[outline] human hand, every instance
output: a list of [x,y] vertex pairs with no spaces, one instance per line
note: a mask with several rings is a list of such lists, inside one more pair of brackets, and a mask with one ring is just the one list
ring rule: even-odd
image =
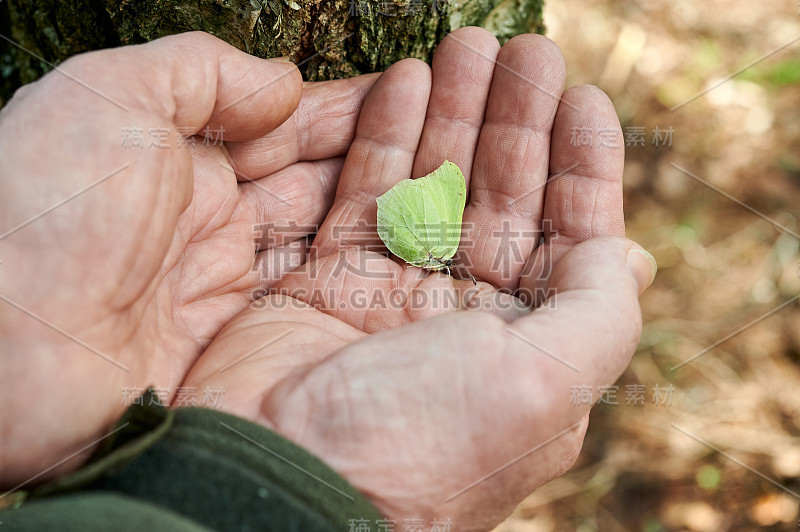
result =
[[[562,93],[566,68],[558,48],[545,38],[533,35],[518,36],[502,48],[483,29],[463,28],[448,36],[437,49],[432,69],[415,59],[398,62],[383,74],[367,96],[331,209],[315,238],[310,261],[273,284],[274,291],[237,316],[216,337],[183,383],[188,387],[225,389],[224,409],[273,429],[317,454],[364,493],[391,519],[452,519],[457,530],[485,529],[497,523],[530,491],[566,470],[577,456],[587,424],[589,405],[570,405],[570,386],[611,384],[623,371],[638,341],[642,323],[637,296],[651,283],[654,269],[635,244],[623,238],[622,183],[623,150],[619,123],[609,98],[593,87],[579,86]],[[458,262],[483,282],[478,285],[401,264],[383,255],[375,232],[376,198],[403,178],[423,176],[448,158],[464,170],[469,192]],[[612,146],[573,146],[572,128],[611,132]],[[243,173],[258,172],[259,146],[231,147]],[[541,305],[532,312],[510,293]],[[390,297],[394,291],[407,302],[399,307]]]
[[[194,33],[164,38],[146,45],[94,52],[73,58],[39,81],[21,89],[0,114],[0,324],[2,409],[0,416],[0,486],[10,488],[34,478],[38,481],[79,466],[123,410],[122,391],[154,385],[174,393],[195,361],[223,325],[250,304],[252,291],[266,288],[305,257],[305,234],[264,247],[253,242],[253,227],[290,218],[306,226],[321,223],[330,206],[344,155],[353,137],[356,118],[365,93],[376,77],[304,85],[294,64],[256,59],[207,34]],[[226,141],[257,144],[271,155],[257,172],[235,175],[231,160],[218,136]],[[124,134],[137,128],[144,137],[144,147],[123,147]],[[182,141],[185,131],[199,132],[193,147]],[[148,146],[156,131],[166,131],[158,146]],[[202,140],[207,127],[212,137]]]

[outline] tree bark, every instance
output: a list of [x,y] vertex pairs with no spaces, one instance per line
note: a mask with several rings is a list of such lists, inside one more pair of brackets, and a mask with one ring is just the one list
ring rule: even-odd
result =
[[8,38],[0,49],[0,97],[5,101],[19,85],[33,81],[59,63],[73,55],[90,50],[145,42],[167,35],[195,30],[206,31],[249,53],[261,57],[289,56],[299,66],[306,80],[326,80],[382,70],[401,58],[414,57],[429,61],[438,42],[449,32],[459,27],[473,25],[486,27],[504,42],[514,35],[531,31],[542,33],[542,0],[302,0],[38,0],[7,0],[0,8],[0,34]]

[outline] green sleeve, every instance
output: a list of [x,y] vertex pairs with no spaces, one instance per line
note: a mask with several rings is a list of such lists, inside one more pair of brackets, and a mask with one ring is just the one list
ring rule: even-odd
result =
[[308,452],[277,434],[251,422],[214,410],[202,408],[167,409],[148,400],[146,395],[142,405],[131,406],[119,421],[112,435],[104,440],[103,446],[78,472],[26,492],[17,492],[7,495],[17,503],[0,511],[0,531],[23,530],[111,530],[115,532],[147,530],[206,531],[210,530],[295,531],[348,531],[352,522],[376,522],[383,519],[375,508],[344,479]]

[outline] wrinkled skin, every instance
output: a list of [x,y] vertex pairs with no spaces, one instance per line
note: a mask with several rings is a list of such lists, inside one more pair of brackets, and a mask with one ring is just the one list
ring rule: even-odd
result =
[[[224,389],[223,409],[270,428],[314,452],[364,493],[389,518],[452,519],[456,530],[485,529],[499,522],[527,493],[565,471],[577,457],[588,421],[588,406],[570,404],[570,386],[611,384],[627,365],[642,330],[637,296],[652,282],[653,267],[624,235],[621,186],[623,153],[619,123],[607,97],[595,87],[579,86],[563,91],[565,68],[559,49],[545,37],[524,34],[502,47],[484,30],[463,27],[446,38],[437,49],[432,68],[416,60],[402,60],[380,75],[304,85],[294,65],[250,57],[204,33],[172,36],[148,44],[84,54],[20,91],[0,114],[0,232],[5,233],[90,185],[95,186],[0,240],[0,333],[1,337],[0,484],[10,489],[36,475],[35,483],[78,468],[123,410],[122,390],[154,385],[165,389],[173,402],[179,386],[211,389]],[[464,170],[469,193],[458,260],[480,283],[407,267],[383,254],[375,232],[341,229],[375,225],[376,198],[401,179],[429,173],[447,158]],[[616,147],[574,146],[570,134],[577,126],[616,133]],[[180,143],[177,129],[201,131],[224,129],[225,146],[198,138],[192,150]],[[369,301],[391,292],[422,295],[421,303],[360,305],[353,296]],[[126,148],[120,140],[131,127],[145,130],[145,148]],[[168,148],[147,147],[149,128],[169,128]],[[529,303],[550,298],[532,312],[513,292]],[[263,230],[291,224],[293,233]],[[319,229],[310,248],[307,234]]]

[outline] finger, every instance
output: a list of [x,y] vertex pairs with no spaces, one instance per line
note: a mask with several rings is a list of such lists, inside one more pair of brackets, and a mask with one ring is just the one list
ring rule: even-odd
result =
[[596,399],[598,386],[613,384],[626,367],[638,343],[641,331],[641,313],[637,297],[651,283],[655,273],[655,264],[639,251],[640,247],[631,241],[616,237],[600,237],[583,242],[573,247],[555,266],[550,279],[551,297],[543,306],[510,326],[504,347],[509,356],[509,365],[519,364],[517,371],[531,375],[534,381],[525,384],[526,389],[537,390],[540,395],[527,397],[534,404],[541,404],[541,390],[547,390],[548,404],[552,416],[563,421],[565,427],[577,422],[593,404],[593,400],[577,406],[570,402],[570,393],[574,386],[588,387]]
[[[298,69],[293,63],[260,59],[243,52],[217,38],[201,31],[163,37],[146,44],[99,51],[79,56],[63,67],[76,79],[91,79],[96,92],[105,94],[131,113],[141,112],[154,113],[153,122],[160,120],[189,132],[202,132],[207,126],[227,140],[245,140],[262,136],[282,123],[293,113],[300,99],[303,82]],[[97,105],[95,95],[83,89],[84,98],[92,98],[93,107]],[[97,70],[98,56],[105,55],[103,70]],[[154,123],[149,127],[163,127],[166,123]]]
[[563,88],[565,73],[564,61],[559,49],[553,42],[539,35],[523,35],[514,38],[503,47],[498,56],[482,129],[476,152],[470,191],[470,200],[464,215],[465,232],[461,240],[474,275],[499,287],[513,289],[517,287],[520,272],[536,243],[542,212],[543,185],[547,176],[551,129]]
[[456,30],[445,38],[437,47],[432,64],[432,88],[419,149],[417,153],[412,174],[415,177],[424,176],[437,168],[446,160],[456,163],[463,171],[468,187],[470,180],[475,151],[482,126],[496,59],[500,46],[496,38],[485,29],[474,27],[464,27]]
[[239,184],[240,196],[239,211],[236,216],[248,221],[253,231],[257,250],[262,250],[281,245],[316,233],[333,202],[337,181],[341,171],[344,159],[340,157],[331,159],[293,164],[264,178]]
[[[204,33],[186,34],[186,43],[179,41],[174,44],[166,38],[161,45],[165,50],[176,50],[171,57],[174,70],[173,75],[185,75],[185,80],[176,83],[178,89],[184,91],[184,96],[175,102],[175,123],[219,130],[224,127],[224,138],[231,141],[244,140],[262,136],[284,122],[295,110],[300,100],[302,89],[302,78],[296,66],[290,62],[267,61],[254,57]],[[206,68],[206,76],[198,75],[194,70],[196,66],[187,69],[186,56],[208,58],[198,63]],[[197,64],[195,58],[187,64]],[[203,120],[203,112],[207,113],[207,119]],[[164,53],[161,49],[153,53]]]
[[[556,116],[553,132],[550,160],[550,177],[545,188],[544,221],[543,230],[545,241],[530,258],[520,281],[521,292],[534,303],[541,300],[546,291],[547,281],[552,266],[577,243],[598,236],[625,236],[622,181],[624,158],[624,148],[621,129],[613,104],[601,90],[591,86],[577,86],[566,91]],[[580,135],[581,131],[588,133],[590,140],[586,142]]]
[[345,155],[353,140],[362,103],[379,74],[371,74],[343,80],[308,83],[304,85],[302,98],[296,110],[288,120],[263,137],[243,142],[232,142],[226,144],[234,168],[240,180],[255,179],[269,174],[299,161],[315,160]]
[[342,246],[351,245],[365,246],[369,245],[382,246],[375,230],[377,207],[375,199],[401,180],[410,177],[424,122],[431,86],[431,74],[427,65],[419,60],[406,59],[392,65],[377,81],[365,100],[357,128],[356,137],[349,151],[338,186],[334,204],[315,240],[314,247],[317,255],[321,257]]

